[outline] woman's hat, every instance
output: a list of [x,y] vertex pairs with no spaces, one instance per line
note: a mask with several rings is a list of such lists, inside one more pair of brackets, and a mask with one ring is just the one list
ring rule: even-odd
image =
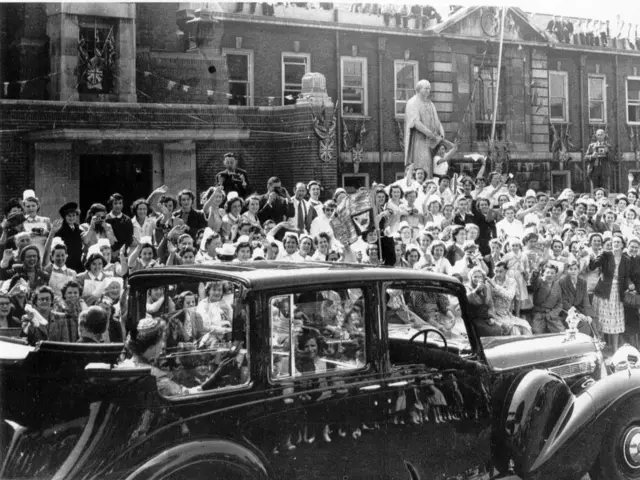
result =
[[154,336],[160,333],[164,327],[163,323],[158,319],[150,317],[143,317],[138,323],[136,329],[136,338],[139,340],[143,340]]
[[37,201],[37,198],[34,190],[28,189],[23,192],[23,202],[27,200],[28,199],[36,199]]
[[[104,248],[108,247],[111,248],[111,245],[109,240],[105,238],[99,238],[96,244],[97,248],[98,253],[99,252]],[[140,244],[141,243],[142,245],[144,243],[141,238]],[[145,238],[149,238],[150,240],[150,237],[142,237]]]
[[525,198],[527,198],[531,197],[536,198],[536,192],[532,189],[530,189],[526,191]]
[[626,195],[624,194],[618,194],[615,199],[615,204],[618,204],[620,200],[625,200],[628,204],[628,199]]
[[507,211],[508,210],[514,210],[514,212],[517,212],[518,208],[518,206],[513,202],[506,202],[502,207],[503,213]]
[[68,214],[74,212],[79,213],[78,204],[74,202],[69,202],[65,204],[59,209],[59,213],[62,218],[63,218]]
[[399,232],[406,228],[411,228],[407,221],[403,221],[399,223],[397,231]]
[[139,241],[139,242],[141,245],[148,244],[153,244],[151,237],[152,236],[142,236]]
[[228,256],[230,257],[235,256],[236,250],[235,246],[229,243],[226,243],[221,247],[216,248],[216,253],[220,256]]
[[255,248],[252,254],[252,260],[265,260],[266,256],[264,250],[261,248]]

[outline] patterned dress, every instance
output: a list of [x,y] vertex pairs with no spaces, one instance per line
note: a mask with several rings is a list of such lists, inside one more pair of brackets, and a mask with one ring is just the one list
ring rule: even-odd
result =
[[517,288],[515,298],[516,300],[520,301],[520,309],[529,309],[533,306],[529,296],[526,284],[526,278],[528,275],[528,257],[522,252],[516,256],[514,252],[509,252],[503,257],[503,261],[507,262],[508,267],[507,276],[514,279],[516,282]]
[[498,284],[497,280],[494,279],[493,297],[494,305],[494,318],[496,322],[509,328],[509,335],[532,335],[531,325],[526,321],[512,314],[513,300],[516,294],[517,288],[516,281],[512,278],[507,277],[502,285]]
[[602,299],[595,295],[594,300],[595,308],[602,333],[609,334],[615,334],[624,333],[625,329],[624,314],[624,305],[619,294],[618,270],[621,258],[615,258],[615,270],[614,270],[610,295],[608,299]]

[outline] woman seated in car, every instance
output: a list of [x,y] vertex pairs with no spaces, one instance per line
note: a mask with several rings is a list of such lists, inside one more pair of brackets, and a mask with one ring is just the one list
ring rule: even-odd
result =
[[[126,346],[133,357],[119,364],[119,368],[135,368],[146,367],[151,369],[151,374],[155,377],[159,393],[164,396],[172,396],[199,393],[203,391],[203,386],[188,388],[174,381],[168,373],[155,366],[156,362],[163,353],[165,344],[165,322],[157,318],[145,317],[139,321],[136,331],[132,332],[127,339]],[[221,361],[217,368],[209,378],[207,383],[215,383],[217,379],[224,370],[227,365],[234,361],[236,357],[228,357]]]

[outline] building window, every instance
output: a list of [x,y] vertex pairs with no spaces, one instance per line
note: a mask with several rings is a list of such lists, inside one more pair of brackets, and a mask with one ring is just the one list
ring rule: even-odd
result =
[[81,17],[79,24],[78,51],[78,91],[82,94],[107,94],[114,93],[115,85],[114,73],[117,68],[116,28],[114,23],[107,22],[103,19],[99,23],[94,19],[89,19],[85,17]]
[[348,116],[367,116],[367,59],[358,57],[341,57],[341,64],[342,77],[341,86],[341,98],[343,111],[343,115]]
[[369,188],[370,179],[368,173],[346,173],[342,175],[342,186],[349,194],[354,193],[361,188]]
[[549,104],[550,118],[552,122],[569,122],[568,103],[568,76],[567,72],[557,71],[549,71]]
[[283,52],[282,57],[282,104],[285,105],[295,104],[302,90],[302,77],[310,71],[310,54],[304,54]]
[[232,105],[253,106],[253,50],[223,49],[223,54],[226,58],[229,80],[229,92],[230,96],[228,104]]
[[[474,76],[476,84],[474,106],[476,133],[476,141],[486,141],[490,139],[493,121],[496,93],[498,86],[498,68],[495,66],[474,66]],[[496,140],[505,140],[504,106],[505,93],[504,75],[502,75],[498,94],[500,97],[497,104],[496,117]]]
[[640,77],[627,77],[627,122],[631,124],[640,124]]
[[415,86],[417,82],[418,72],[418,62],[414,61],[410,61],[394,60],[394,81],[395,103],[395,115],[398,117],[403,117],[405,112],[406,104],[407,100],[411,98],[415,92]]
[[589,75],[588,80],[589,110],[589,119],[590,123],[606,123],[606,77],[603,75]]
[[552,170],[551,173],[551,194],[554,195],[559,194],[566,189],[571,187],[571,172],[564,170]]

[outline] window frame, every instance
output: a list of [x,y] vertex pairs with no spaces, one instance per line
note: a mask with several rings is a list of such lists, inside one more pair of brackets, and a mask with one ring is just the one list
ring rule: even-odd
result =
[[[285,92],[286,88],[285,81],[285,57],[291,57],[304,58],[306,61],[306,65],[305,75],[311,71],[311,54],[309,53],[281,52],[281,103],[284,107],[285,103]],[[300,85],[302,92],[302,82]]]
[[629,80],[640,82],[640,76],[627,76],[625,83],[625,101],[626,119],[628,125],[640,125],[640,101],[636,100],[631,104],[638,107],[639,113],[639,121],[629,121]]
[[239,385],[230,385],[196,393],[170,396],[164,396],[157,390],[158,395],[165,401],[172,403],[188,403],[194,400],[199,401],[205,398],[221,394],[252,389],[256,381],[256,376],[253,372],[254,367],[251,352],[253,345],[251,340],[252,334],[252,323],[251,318],[255,318],[255,298],[242,282],[222,277],[213,277],[201,274],[181,275],[170,275],[152,279],[147,278],[131,286],[132,289],[128,304],[131,312],[141,318],[146,314],[147,294],[148,290],[156,287],[174,285],[182,281],[198,281],[205,284],[212,282],[229,282],[239,289],[239,295],[248,309],[248,318],[245,325],[246,330],[244,350],[249,356],[249,378],[247,382]]
[[[362,107],[363,113],[342,113],[342,117],[347,118],[360,118],[368,116],[368,63],[366,57],[344,56],[340,56],[340,94],[341,108],[344,108],[345,104],[344,99],[344,76],[345,68],[344,66],[346,61],[357,61],[362,63],[363,97]],[[357,104],[354,102],[347,102],[347,105],[352,104]]]
[[342,188],[346,189],[345,183],[345,179],[352,178],[358,178],[363,179],[365,184],[363,188],[369,188],[370,186],[370,177],[369,173],[343,173],[341,179]]
[[[381,283],[382,292],[386,293],[389,288],[396,289],[423,291],[429,291],[442,294],[455,296],[460,303],[460,311],[465,327],[467,334],[467,338],[465,346],[470,350],[463,353],[463,348],[458,353],[461,357],[469,359],[479,359],[480,351],[483,349],[480,337],[470,330],[470,323],[468,310],[469,306],[466,300],[466,290],[464,286],[457,287],[448,283],[440,284],[432,280],[419,283],[411,281],[389,280]],[[387,317],[386,304],[384,304],[381,312],[383,323],[383,330],[382,334],[386,336],[387,344],[390,339],[389,323]],[[388,357],[388,368],[393,369],[399,368],[391,363],[391,359]],[[451,339],[447,339],[448,344]]]
[[[589,74],[587,81],[587,92],[588,94],[587,98],[588,102],[587,109],[589,113],[589,124],[607,124],[607,106],[606,75],[602,74]],[[602,104],[603,118],[600,119],[591,117],[590,104],[592,101],[591,96],[591,92],[590,83],[591,79],[599,79],[602,83]],[[593,101],[599,101],[598,99]]]
[[[567,188],[571,188],[571,170],[552,170],[550,173],[550,179],[551,195],[559,195],[563,190]],[[565,178],[566,186],[557,191],[553,191],[554,182],[554,178]]]
[[[225,66],[226,64],[226,54],[239,55],[244,55],[248,57],[247,63],[248,71],[248,78],[247,82],[249,89],[249,93],[246,106],[248,107],[254,105],[254,95],[255,97],[254,88],[254,51],[251,49],[248,49],[222,48],[222,55],[225,56]],[[241,83],[237,81],[233,81],[233,83]],[[232,82],[231,80],[228,80],[228,84]]]
[[[372,370],[372,364],[379,360],[373,357],[376,350],[371,344],[376,337],[373,322],[367,322],[366,318],[368,314],[377,320],[377,306],[374,301],[375,295],[374,289],[375,285],[363,282],[343,283],[335,285],[322,284],[297,288],[287,288],[285,292],[274,290],[263,291],[263,295],[267,329],[267,333],[269,340],[267,344],[268,349],[269,362],[265,362],[267,371],[266,376],[268,384],[275,386],[288,385],[298,382],[305,382],[311,379],[324,378],[328,376],[332,377],[358,375],[363,372]],[[278,377],[273,376],[273,345],[272,336],[273,328],[271,312],[271,302],[278,297],[291,297],[299,294],[327,290],[346,290],[355,288],[361,289],[365,300],[365,310],[363,316],[365,354],[365,362],[362,367],[345,370],[332,370],[320,373],[308,373]],[[296,349],[292,342],[289,348],[290,356]],[[290,366],[295,366],[295,360]],[[370,304],[368,311],[366,308]]]
[[394,99],[394,114],[396,119],[405,119],[405,114],[397,113],[397,108],[398,102],[404,102],[406,110],[406,104],[408,100],[398,100],[396,96],[398,88],[397,83],[397,71],[396,69],[398,65],[410,65],[413,67],[414,77],[414,91],[415,89],[415,85],[419,76],[419,62],[415,60],[400,60],[396,59],[394,62],[393,76],[394,82],[394,89],[393,93]]
[[[570,121],[569,116],[569,85],[568,80],[569,76],[567,71],[559,70],[550,70],[548,77],[549,86],[548,90],[549,98],[548,96],[549,119],[551,123],[566,123]],[[563,77],[564,93],[565,93],[564,100],[563,117],[551,117],[551,75],[557,75]]]

